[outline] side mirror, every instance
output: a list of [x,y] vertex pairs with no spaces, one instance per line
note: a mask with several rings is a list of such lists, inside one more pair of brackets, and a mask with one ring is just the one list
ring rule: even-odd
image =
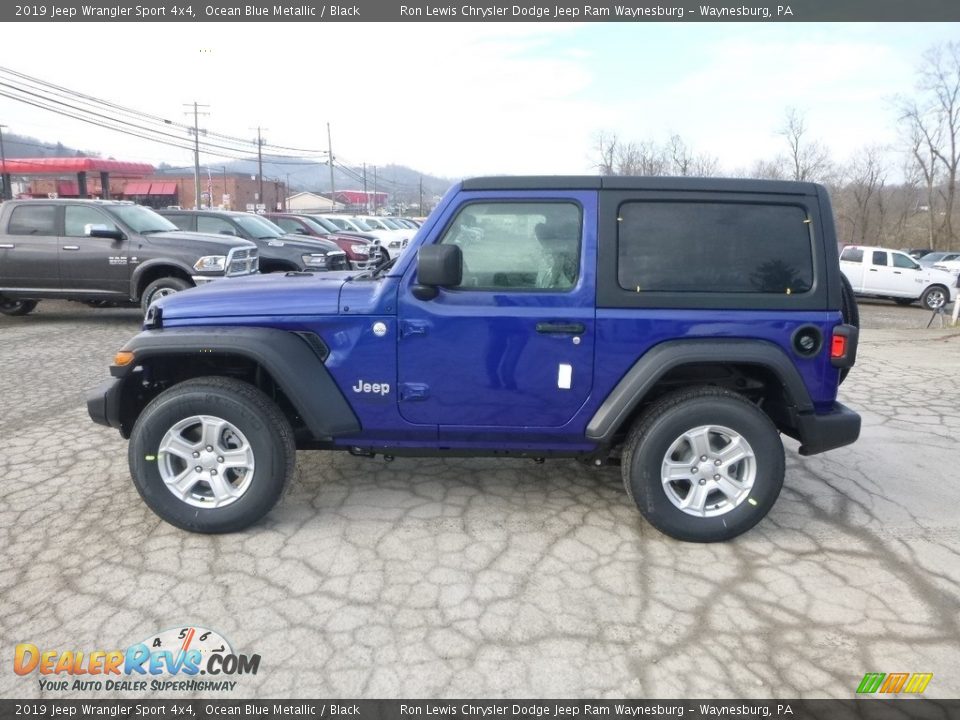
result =
[[119,241],[124,239],[124,235],[118,228],[100,224],[86,224],[84,227],[84,234],[89,237],[105,238]]
[[417,267],[417,284],[412,287],[413,296],[421,300],[431,300],[437,296],[439,287],[460,285],[462,281],[462,251],[458,245],[425,245],[418,250]]

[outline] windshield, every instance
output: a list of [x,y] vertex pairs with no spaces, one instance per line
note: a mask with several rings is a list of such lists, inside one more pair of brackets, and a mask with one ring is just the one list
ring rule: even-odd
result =
[[343,229],[325,218],[317,216],[310,216],[308,217],[320,226],[324,228],[325,232],[334,233],[341,229]]
[[354,229],[349,222],[342,218],[328,218],[328,220],[338,228],[344,230],[350,230]]
[[359,218],[351,218],[350,222],[358,229],[362,231],[369,231],[373,229],[371,226]]
[[141,234],[145,233],[173,231],[178,230],[177,226],[147,207],[136,205],[108,205],[103,208],[135,232]]
[[316,232],[323,234],[326,234],[332,232],[336,232],[336,227],[332,230],[327,228],[318,220],[312,217],[306,216],[300,216],[300,219],[312,229]]
[[259,239],[266,239],[279,237],[285,234],[281,228],[264,218],[250,214],[239,214],[231,217],[242,229],[253,237]]
[[918,260],[922,264],[932,264],[938,261],[946,255],[946,253],[941,252],[929,253]]
[[386,218],[380,220],[388,228],[394,230],[398,230],[403,229],[403,226],[399,223],[393,220]]

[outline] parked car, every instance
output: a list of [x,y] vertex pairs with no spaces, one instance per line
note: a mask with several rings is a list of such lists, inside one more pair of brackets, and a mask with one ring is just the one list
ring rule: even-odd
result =
[[927,267],[931,267],[941,262],[954,260],[960,257],[960,253],[945,251],[938,251],[934,252],[930,252],[924,255],[917,260],[920,264]]
[[373,268],[379,265],[383,256],[380,247],[372,241],[352,235],[345,235],[338,232],[331,232],[316,219],[308,215],[291,213],[266,213],[264,216],[279,227],[286,233],[311,237],[317,237],[334,242],[344,251],[352,269],[363,270]]
[[388,218],[372,216],[354,216],[353,221],[363,227],[369,227],[372,232],[382,234],[382,243],[389,251],[391,257],[395,257],[405,249],[415,233],[415,231],[397,226]]
[[906,253],[918,261],[922,258],[931,253],[934,252],[932,249],[926,248],[917,248],[913,249],[902,249],[901,251]]
[[150,209],[128,202],[60,199],[9,200],[0,205],[0,312],[9,315],[27,315],[43,299],[62,299],[82,301],[92,305],[141,303],[144,313],[155,299],[218,279],[253,274],[258,270],[258,251],[254,244],[239,238],[179,231],[175,225]]
[[363,218],[354,216],[332,215],[326,215],[321,216],[333,223],[345,233],[362,235],[375,238],[375,242],[380,245],[387,260],[391,260],[398,256],[406,246],[408,241],[396,236],[396,231],[384,228],[374,228],[364,222]]
[[926,308],[935,311],[957,297],[957,277],[949,272],[935,268],[924,267],[904,252],[877,247],[846,246],[840,256],[840,268],[858,296],[892,299],[899,304],[906,305],[919,301]]
[[250,213],[213,210],[158,210],[160,214],[182,229],[244,238],[257,245],[260,255],[260,270],[265,273],[309,270],[313,271],[350,270],[345,252],[333,242],[321,239],[289,234],[263,217]]

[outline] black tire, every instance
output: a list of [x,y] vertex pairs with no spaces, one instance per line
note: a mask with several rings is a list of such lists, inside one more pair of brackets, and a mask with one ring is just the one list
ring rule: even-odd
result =
[[[678,540],[703,543],[728,540],[750,529],[766,516],[778,497],[782,487],[785,469],[783,446],[776,428],[767,415],[743,396],[725,389],[709,386],[698,386],[668,394],[647,409],[635,423],[628,436],[622,457],[622,475],[626,491],[646,520],[663,533]],[[756,473],[752,488],[737,503],[721,514],[711,517],[691,515],[682,510],[669,498],[661,477],[661,470],[669,449],[690,429],[708,425],[724,427],[738,433],[753,451]],[[719,490],[708,490],[705,498],[719,498]]]
[[[841,271],[841,312],[844,323],[860,328],[860,323],[859,309],[855,295],[851,283]],[[839,383],[842,384],[849,373],[850,368],[841,368],[839,375]]]
[[151,304],[156,298],[185,290],[194,286],[189,282],[178,277],[168,276],[155,280],[146,286],[141,296],[141,308],[145,314]]
[[[135,424],[130,438],[128,454],[129,466],[135,486],[146,504],[162,519],[181,529],[199,533],[227,533],[242,530],[262,519],[277,503],[294,472],[296,450],[291,426],[276,404],[255,387],[234,379],[218,377],[204,377],[183,382],[161,393],[143,411]],[[161,456],[160,449],[164,436],[178,424],[192,417],[200,415],[222,419],[238,432],[251,449],[254,465],[249,482],[238,498],[221,507],[203,507],[203,493],[207,487],[212,497],[212,485],[204,485],[202,474],[199,478],[200,484],[191,489],[191,499],[198,506],[176,496],[163,480],[161,463],[175,461]],[[187,463],[204,463],[202,458]]]
[[894,298],[894,302],[899,305],[904,306],[908,306],[912,304],[917,301],[915,299],[907,298]]
[[13,299],[0,296],[0,313],[9,316],[25,316],[34,310],[38,303],[34,300]]
[[948,289],[941,285],[933,285],[926,289],[920,299],[921,305],[928,310],[935,311],[947,305],[950,301],[950,293]]

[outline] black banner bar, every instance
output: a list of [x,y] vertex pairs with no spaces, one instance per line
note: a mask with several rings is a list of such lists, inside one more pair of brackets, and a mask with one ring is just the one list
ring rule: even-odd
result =
[[337,2],[298,2],[290,0],[246,0],[234,3],[217,0],[195,2],[175,0],[142,0],[138,2],[101,0],[39,0],[33,3],[3,3],[0,7],[0,21],[9,22],[260,22],[268,21],[325,22],[387,21],[392,22],[510,22],[537,21],[566,22],[847,22],[960,22],[960,2],[953,0],[779,0],[773,3],[723,0],[599,0],[586,2],[566,0],[476,0],[466,3],[456,0],[341,0]]
[[0,718],[73,718],[77,720],[100,718],[188,718],[192,720],[233,717],[262,720],[276,720],[292,718],[312,718],[316,720],[397,720],[454,718],[458,720],[542,720],[546,718],[572,720],[601,718],[638,720],[705,720],[709,718],[768,718],[787,720],[945,720],[960,716],[960,700],[930,700],[917,698],[889,700],[870,699],[854,700],[538,700],[268,700],[0,700]]

